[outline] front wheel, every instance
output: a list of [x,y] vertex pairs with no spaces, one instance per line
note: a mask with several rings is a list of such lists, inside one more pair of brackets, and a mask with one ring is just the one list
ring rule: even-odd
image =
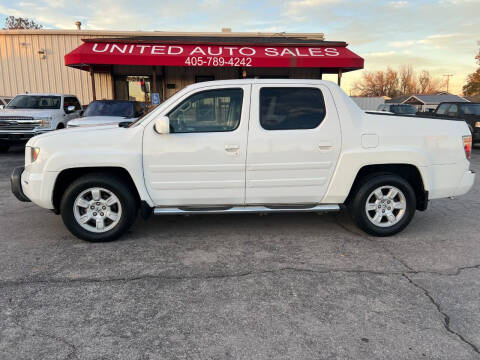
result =
[[354,220],[361,229],[371,235],[378,236],[388,236],[393,235],[403,230],[410,222],[415,212],[416,206],[416,200],[415,193],[411,185],[403,178],[393,174],[382,174],[371,178],[360,185],[349,207],[350,212]]
[[135,220],[137,213],[137,203],[131,189],[126,184],[110,175],[104,174],[90,174],[82,177],[73,182],[64,193],[60,206],[61,215],[65,225],[76,237],[92,242],[105,242],[115,240],[129,229]]

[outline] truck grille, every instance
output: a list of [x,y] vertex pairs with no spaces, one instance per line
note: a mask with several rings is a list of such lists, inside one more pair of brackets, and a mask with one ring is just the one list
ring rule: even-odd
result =
[[35,129],[41,122],[37,120],[33,120],[33,117],[23,116],[0,116],[0,130],[13,131],[27,131]]

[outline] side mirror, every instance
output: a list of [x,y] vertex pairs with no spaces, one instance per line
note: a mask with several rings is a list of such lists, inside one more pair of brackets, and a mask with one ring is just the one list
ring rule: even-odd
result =
[[166,134],[170,133],[170,127],[169,118],[166,116],[161,116],[155,120],[155,124],[154,126],[157,133],[162,134]]
[[0,109],[4,109],[4,105],[0,105]]
[[75,106],[71,105],[70,105],[68,106],[67,107],[65,112],[68,114],[71,113],[75,111]]

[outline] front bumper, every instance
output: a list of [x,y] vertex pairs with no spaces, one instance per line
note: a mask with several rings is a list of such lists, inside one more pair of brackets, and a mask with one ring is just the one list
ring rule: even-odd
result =
[[22,187],[21,180],[21,176],[24,170],[24,167],[16,167],[13,171],[10,179],[11,183],[11,188],[12,192],[16,197],[19,200],[23,202],[30,202],[30,200],[24,193]]

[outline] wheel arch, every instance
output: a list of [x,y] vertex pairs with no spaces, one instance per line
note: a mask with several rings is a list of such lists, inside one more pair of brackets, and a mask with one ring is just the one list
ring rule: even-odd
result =
[[53,210],[56,214],[60,214],[60,204],[62,196],[69,185],[75,180],[82,176],[95,173],[108,174],[119,178],[129,186],[133,192],[135,197],[137,200],[139,205],[143,202],[138,189],[131,175],[127,169],[120,167],[78,167],[76,168],[70,168],[62,170],[58,175],[55,181],[52,197]]
[[396,163],[394,164],[378,164],[366,165],[360,168],[356,175],[347,197],[345,200],[344,204],[349,204],[359,187],[370,178],[379,174],[393,174],[401,177],[410,183],[415,192],[416,200],[416,209],[422,211],[426,210],[428,203],[428,190],[426,190],[425,181],[419,168],[414,165],[406,163]]

